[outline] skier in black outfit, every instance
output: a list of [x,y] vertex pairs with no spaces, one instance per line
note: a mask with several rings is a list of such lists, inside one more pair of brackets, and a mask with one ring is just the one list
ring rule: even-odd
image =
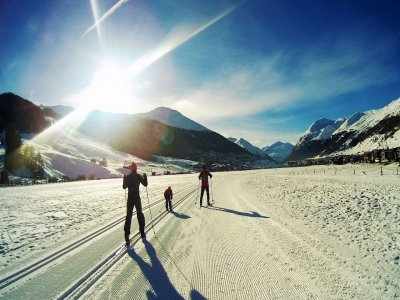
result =
[[142,211],[142,207],[141,200],[139,192],[139,187],[140,183],[147,187],[148,183],[147,176],[144,172],[143,176],[137,173],[137,165],[133,162],[130,167],[131,174],[124,176],[123,183],[123,189],[128,188],[127,211],[125,223],[124,228],[126,245],[129,246],[129,239],[131,224],[133,208],[136,207],[139,229],[142,238],[145,239],[146,236],[144,231],[145,225],[145,219]]

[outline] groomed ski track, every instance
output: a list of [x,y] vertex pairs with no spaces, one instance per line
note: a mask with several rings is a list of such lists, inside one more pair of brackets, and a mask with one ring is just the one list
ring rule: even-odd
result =
[[[32,272],[27,278],[0,291],[0,295],[5,299],[255,299],[394,299],[400,290],[399,285],[398,265],[394,264],[390,256],[399,250],[397,236],[389,230],[379,230],[379,220],[395,217],[400,208],[398,196],[400,185],[395,181],[374,183],[374,178],[367,180],[363,177],[347,180],[341,176],[327,176],[322,179],[313,175],[296,176],[270,170],[258,171],[215,173],[212,186],[213,205],[200,208],[197,196],[196,174],[180,178],[180,183],[187,181],[186,187],[174,192],[174,213],[167,213],[162,199],[150,196],[151,207],[155,224],[151,224],[150,214],[145,209],[147,241],[143,242],[136,234],[137,222],[135,214],[132,221],[131,248],[122,248],[122,224],[93,239],[84,246],[79,247],[42,271]],[[365,222],[370,219],[370,213],[377,217],[377,223],[370,228],[377,231],[371,235]],[[383,241],[390,245],[386,256],[376,256]],[[390,206],[391,215],[378,216],[378,212],[386,206]],[[142,205],[147,206],[146,194],[142,193]],[[174,188],[173,180],[178,177],[170,176],[170,185]],[[372,207],[363,207],[370,202]],[[204,194],[203,205],[207,202]],[[376,209],[375,199],[379,205]]]

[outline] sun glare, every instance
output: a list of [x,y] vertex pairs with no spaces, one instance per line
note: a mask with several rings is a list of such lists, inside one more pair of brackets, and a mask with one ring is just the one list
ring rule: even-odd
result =
[[63,132],[74,131],[83,122],[90,111],[96,109],[111,112],[124,112],[131,106],[134,100],[132,96],[132,90],[129,85],[129,76],[127,76],[127,69],[121,67],[116,64],[109,63],[102,66],[95,74],[91,83],[86,89],[68,99],[69,103],[75,103],[79,104],[78,108],[58,122],[34,138],[38,142],[54,140],[62,129]]
[[99,70],[95,75],[91,85],[89,88],[91,93],[90,97],[94,107],[102,108],[107,107],[113,107],[116,103],[121,104],[126,104],[126,102],[130,100],[129,93],[131,90],[126,70],[118,66],[114,65],[106,65]]
[[[209,21],[196,28],[179,28],[173,31],[156,49],[129,66],[128,67],[120,65],[114,62],[108,62],[101,66],[94,75],[90,84],[82,91],[68,98],[65,102],[69,103],[78,107],[76,110],[37,136],[38,140],[50,139],[57,135],[58,132],[67,130],[75,130],[84,120],[90,111],[96,109],[109,112],[131,112],[132,106],[137,109],[138,99],[135,99],[135,86],[133,80],[145,69],[161,58],[188,41],[227,15],[240,5],[237,4],[213,18]],[[121,0],[102,16],[100,17],[96,0],[91,0],[91,4],[95,21],[95,24],[86,31],[82,36],[83,39],[92,29],[97,28],[99,42],[101,42],[100,23],[113,13],[120,7],[128,1],[126,0]]]
[[32,139],[32,141],[45,144],[57,144],[60,139],[62,139],[62,133],[66,133],[75,131],[85,119],[89,111],[82,107],[80,107],[69,114],[42,132]]
[[128,75],[127,69],[115,64],[105,64],[96,72],[92,80],[91,84],[78,94],[75,95],[68,99],[73,103],[79,103],[79,105],[84,107],[89,110],[96,109],[111,112],[122,112],[127,111],[134,101],[134,88],[132,80]]

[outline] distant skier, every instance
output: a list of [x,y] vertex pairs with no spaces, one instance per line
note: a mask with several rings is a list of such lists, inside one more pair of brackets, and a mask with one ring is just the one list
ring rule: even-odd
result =
[[199,174],[198,178],[202,181],[201,190],[200,203],[200,207],[202,207],[202,202],[204,191],[205,190],[206,190],[207,196],[207,204],[210,205],[209,189],[208,178],[208,177],[212,178],[212,174],[208,171],[206,165],[203,166],[203,171]]
[[129,246],[129,239],[133,209],[135,207],[136,207],[139,229],[142,238],[145,239],[146,236],[144,231],[145,225],[145,220],[144,215],[142,211],[142,207],[141,200],[139,192],[139,187],[140,183],[147,187],[148,183],[146,174],[141,175],[137,173],[137,165],[133,162],[130,167],[131,173],[123,178],[123,189],[128,188],[127,211],[125,223],[124,228],[126,245]]
[[173,210],[172,211],[172,206],[171,202],[173,197],[173,192],[170,186],[164,191],[164,195],[166,202],[166,211],[168,211],[172,212]]

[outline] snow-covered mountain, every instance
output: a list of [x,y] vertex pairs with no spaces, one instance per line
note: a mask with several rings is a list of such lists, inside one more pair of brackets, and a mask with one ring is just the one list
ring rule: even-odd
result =
[[301,138],[300,137],[299,143],[304,143],[309,142],[315,140],[324,140],[329,139],[332,135],[346,120],[345,118],[341,118],[336,120],[332,120],[324,118],[322,118],[318,120],[313,124],[311,126]]
[[210,131],[209,129],[198,123],[186,117],[179,112],[166,107],[159,107],[149,112],[141,114],[137,114],[135,115],[155,120],[171,126],[188,130],[203,131]]
[[266,157],[265,153],[259,148],[253,145],[249,142],[246,140],[242,138],[238,139],[233,137],[229,137],[228,140],[236,144],[245,149],[249,152],[256,155],[263,157]]
[[[223,136],[204,127],[194,122],[177,112],[164,108],[156,110],[148,114],[158,116],[158,118],[175,126],[170,125],[141,115],[117,114],[109,113],[96,110],[89,112],[83,119],[80,115],[71,114],[63,119],[55,112],[51,108],[39,107],[29,101],[11,93],[0,94],[0,128],[7,128],[9,120],[14,121],[17,132],[27,133],[24,143],[32,145],[35,153],[40,153],[42,163],[40,170],[45,177],[59,177],[67,176],[73,179],[80,175],[97,178],[107,178],[120,176],[122,171],[122,164],[136,161],[156,172],[164,170],[172,173],[185,172],[193,170],[192,166],[204,162],[221,170],[228,170],[262,168],[276,166],[276,162],[269,158],[256,157],[240,146],[232,143]],[[9,169],[11,174],[21,176],[29,176],[30,169],[21,173],[18,168]],[[3,167],[4,153],[0,153],[0,168]],[[163,118],[157,112],[169,113],[169,118]],[[107,166],[98,163],[104,159],[107,161]]]
[[392,148],[400,147],[400,98],[380,109],[363,112],[358,112],[349,117],[335,120],[324,119],[320,119],[313,124],[300,139],[294,148],[292,154],[285,160],[299,160],[314,157],[321,157],[334,154],[356,154],[377,149]]
[[74,109],[73,107],[60,105],[55,105],[57,106],[46,106],[46,107],[51,109],[55,112],[59,114],[59,115],[63,117],[67,115],[73,111]]
[[283,161],[292,151],[294,147],[293,145],[289,143],[284,143],[279,141],[269,146],[262,148],[262,151],[277,161]]
[[[86,177],[103,178],[107,178],[120,177],[128,172],[122,167],[133,162],[137,163],[140,172],[163,174],[165,170],[173,173],[192,172],[197,162],[181,159],[176,159],[156,156],[154,161],[147,161],[130,154],[114,150],[108,145],[100,142],[76,131],[64,131],[48,135],[46,133],[30,140],[25,140],[23,144],[28,144],[33,146],[35,150],[40,152],[44,162],[44,169],[47,177],[60,177],[67,176],[72,179],[82,175]],[[99,164],[104,158],[106,162],[106,165]]]

